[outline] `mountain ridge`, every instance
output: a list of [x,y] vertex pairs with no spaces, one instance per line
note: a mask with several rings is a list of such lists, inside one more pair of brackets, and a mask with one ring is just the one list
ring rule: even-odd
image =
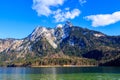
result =
[[[102,61],[105,63],[104,61],[108,61],[112,58],[116,60],[116,56],[119,56],[120,50],[120,36],[109,36],[100,32],[79,27],[80,26],[75,26],[70,22],[68,21],[63,25],[60,24],[54,28],[38,27],[35,29],[34,29],[32,33],[26,37],[22,39],[0,39],[0,61],[3,62],[5,61],[10,62],[15,61],[21,59],[26,61],[28,59],[37,57],[38,58],[42,58],[49,55],[49,56],[56,56],[56,54],[60,53],[59,56],[68,56],[73,57],[71,56],[82,58],[93,59],[100,63]],[[54,58],[56,57],[52,57]]]

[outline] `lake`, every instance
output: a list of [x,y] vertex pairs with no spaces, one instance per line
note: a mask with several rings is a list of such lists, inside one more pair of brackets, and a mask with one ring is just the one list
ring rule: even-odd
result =
[[0,70],[0,80],[120,80],[120,67],[61,67],[53,68],[55,67],[47,68],[23,68],[19,67],[21,68],[16,67],[10,68],[5,68],[1,67]]

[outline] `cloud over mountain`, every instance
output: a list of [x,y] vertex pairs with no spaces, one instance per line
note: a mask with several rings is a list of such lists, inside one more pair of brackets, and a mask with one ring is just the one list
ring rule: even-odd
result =
[[81,11],[78,9],[74,9],[71,11],[67,10],[63,12],[61,9],[59,9],[53,14],[55,14],[54,17],[57,23],[58,22],[62,22],[67,20],[68,19],[73,19],[78,16],[80,15]]
[[116,23],[116,22],[120,21],[120,11],[116,11],[118,12],[115,12],[111,14],[100,14],[87,16],[85,17],[87,20],[91,20],[92,21],[92,25],[93,27],[104,26]]
[[59,7],[63,6],[66,0],[33,0],[33,4],[32,9],[36,11],[39,17],[40,16],[48,16],[46,17],[52,16],[55,20],[57,22],[62,22],[68,19],[73,19],[78,16],[80,16],[78,15],[82,12],[78,9],[74,9],[70,10],[70,8],[62,8],[62,9]]
[[81,5],[82,5],[88,1],[84,0],[79,0],[80,4]]
[[53,7],[61,5],[64,3],[64,0],[33,0],[33,4],[32,9],[36,10],[36,11],[38,14],[38,16],[44,15],[45,16],[50,16],[48,15],[52,14],[52,9],[51,11],[50,7]]

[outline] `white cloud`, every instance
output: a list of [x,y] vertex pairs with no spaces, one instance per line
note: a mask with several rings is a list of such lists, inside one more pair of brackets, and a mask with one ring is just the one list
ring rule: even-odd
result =
[[82,5],[88,1],[85,0],[79,0],[80,4]]
[[54,17],[57,23],[58,22],[63,22],[67,20],[68,19],[73,19],[78,16],[80,15],[81,11],[78,9],[74,9],[71,11],[67,10],[63,12],[61,9],[58,9],[58,10],[54,12]]
[[104,26],[116,23],[116,22],[120,21],[120,11],[116,11],[118,12],[115,12],[111,14],[102,14],[94,15],[86,16],[85,18],[92,21],[92,25],[93,27]]
[[65,7],[65,10],[69,10],[71,9],[67,7],[66,9]]
[[[62,6],[63,5],[65,1],[68,1],[66,0],[33,0],[33,4],[32,9],[36,11],[39,17],[40,16],[45,16],[49,17],[50,16],[54,18],[56,22],[62,22],[67,20],[68,19],[73,19],[78,16],[79,16],[80,12],[80,10],[79,9],[75,9],[71,10],[70,9],[69,7],[62,9],[64,8],[60,9],[59,10],[60,6]],[[52,10],[51,8],[52,6]],[[53,9],[54,7],[54,11]]]
[[43,16],[41,15],[48,16],[51,14],[52,14],[52,9],[51,11],[50,7],[58,6],[63,4],[65,0],[33,0],[33,4],[32,9],[36,11],[38,14],[38,16]]

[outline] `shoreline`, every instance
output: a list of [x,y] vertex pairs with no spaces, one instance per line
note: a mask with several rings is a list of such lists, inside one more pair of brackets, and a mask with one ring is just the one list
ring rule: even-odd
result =
[[[31,65],[26,66],[20,65],[16,65],[12,66],[14,65],[10,65],[8,66],[0,66],[1,67],[7,67],[5,68],[14,67],[18,68],[17,67],[19,68],[20,67],[23,68],[21,67],[28,68],[26,67],[33,68],[59,68],[62,67],[60,68],[64,67],[62,68],[67,67],[65,68],[74,67],[103,67],[103,66],[97,65],[39,65],[41,66]],[[104,66],[105,67],[113,67],[114,66]],[[116,67],[115,65],[114,68],[115,67]],[[118,67],[119,66],[117,66],[117,67]]]
[[35,68],[39,67],[37,68],[41,67],[40,68],[44,67],[48,68],[57,67],[97,67],[99,65],[45,65],[43,66],[30,66],[30,67],[34,68],[37,67]]

